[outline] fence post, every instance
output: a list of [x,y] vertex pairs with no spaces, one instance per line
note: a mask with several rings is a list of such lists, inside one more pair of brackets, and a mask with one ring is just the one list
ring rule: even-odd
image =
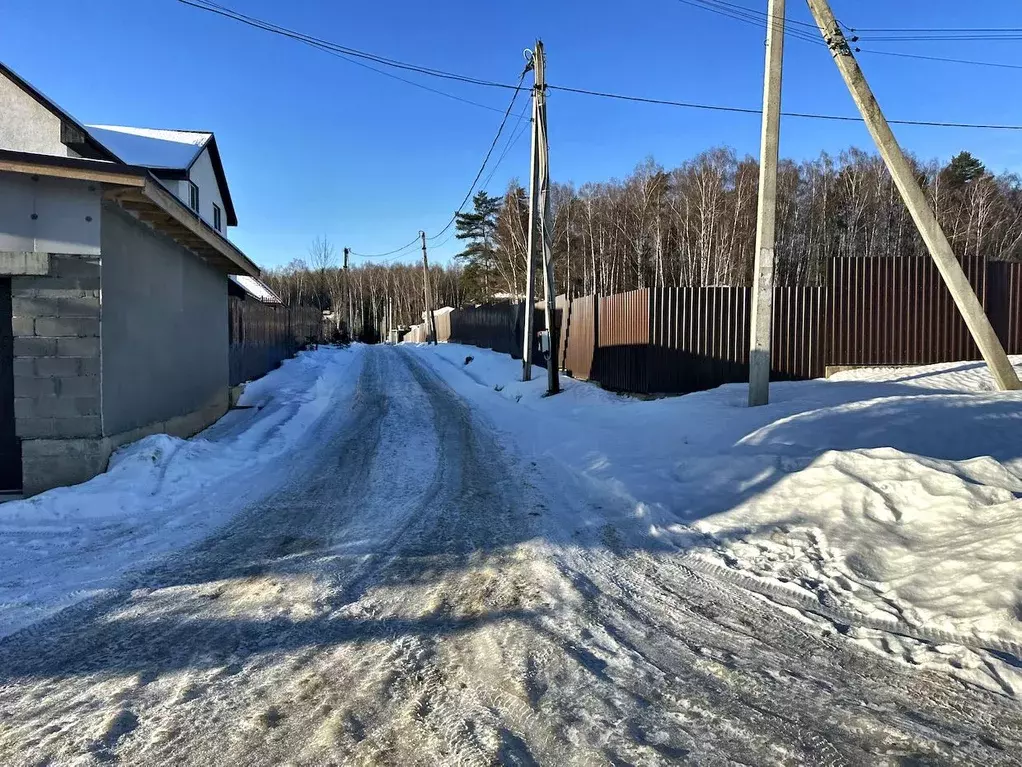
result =
[[[644,385],[645,393],[649,394],[651,388],[650,383],[652,379],[651,371],[653,363],[654,333],[654,311],[656,303],[654,296],[654,291],[659,289],[653,288],[647,288],[647,336],[645,370],[645,380]],[[662,302],[660,310],[662,311]]]

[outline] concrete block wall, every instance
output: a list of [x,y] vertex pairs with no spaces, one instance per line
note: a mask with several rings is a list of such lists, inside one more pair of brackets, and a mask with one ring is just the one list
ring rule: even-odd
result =
[[29,494],[54,486],[82,481],[103,470],[110,451],[103,446],[100,358],[101,265],[99,257],[51,254],[48,276],[12,276],[12,323],[14,335],[14,384],[16,433],[22,440],[24,490]]

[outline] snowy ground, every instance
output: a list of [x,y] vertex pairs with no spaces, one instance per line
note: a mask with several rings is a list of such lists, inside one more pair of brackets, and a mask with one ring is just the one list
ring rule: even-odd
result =
[[201,539],[251,503],[281,483],[289,468],[282,460],[317,438],[322,422],[336,403],[351,395],[358,377],[360,346],[349,350],[331,350],[329,354],[303,354],[248,386],[239,404],[243,405],[191,441],[158,435],[141,440],[114,454],[109,471],[82,485],[50,491],[30,499],[0,505],[0,637],[63,608],[112,588],[124,573]]
[[[537,367],[533,383],[520,384],[521,363],[495,353],[464,346],[417,347],[424,358],[442,361],[438,368],[455,389],[484,409],[541,464],[560,463],[595,495],[615,494],[623,503],[612,526],[634,548],[664,547],[721,567],[710,571],[785,603],[848,626],[851,637],[916,665],[950,669],[960,676],[995,685],[1012,694],[1022,689],[1018,658],[1022,658],[1022,500],[1022,393],[996,393],[985,366],[979,363],[862,370],[839,374],[833,380],[773,384],[771,406],[751,410],[745,406],[746,386],[734,385],[688,396],[645,401],[613,394],[564,378],[565,394],[545,399],[545,372]],[[498,397],[517,404],[517,412],[495,402]]]
[[[994,764],[1015,762],[1022,746],[1022,707],[990,671],[956,676],[885,655],[841,635],[859,630],[759,594],[731,573],[776,587],[782,575],[766,570],[767,554],[729,552],[762,534],[800,559],[796,523],[777,537],[730,519],[758,496],[766,497],[830,451],[850,453],[879,445],[804,446],[789,432],[763,433],[795,416],[866,400],[853,392],[923,392],[910,382],[820,384],[813,407],[792,387],[778,387],[770,412],[743,409],[738,388],[691,397],[640,403],[573,382],[559,398],[541,399],[542,383],[514,384],[516,362],[479,350],[445,346],[438,349],[381,347],[317,351],[293,364],[266,386],[263,411],[235,414],[249,422],[219,425],[206,436],[219,442],[176,481],[147,480],[145,496],[132,481],[110,518],[124,521],[139,566],[95,564],[123,558],[114,539],[84,515],[48,513],[49,524],[81,525],[106,548],[92,558],[68,548],[79,532],[50,530],[49,547],[76,568],[91,565],[104,574],[79,604],[0,639],[0,764],[33,764],[455,764]],[[182,549],[161,558],[141,544],[172,523],[191,529],[173,542]],[[14,559],[14,545],[0,573],[36,579],[42,558]],[[250,456],[237,471],[204,466],[229,454],[231,441]],[[896,411],[876,422],[874,441],[881,442]],[[971,651],[997,669],[1008,664],[983,650]],[[277,434],[259,424],[281,408]],[[819,504],[814,496],[791,502],[813,514]],[[20,587],[23,600],[43,586],[38,580]],[[976,631],[1001,632],[1002,622],[975,625]],[[101,494],[102,483],[66,496]],[[183,444],[178,451],[201,450],[202,440]],[[24,510],[10,525],[32,525]],[[198,489],[195,474],[215,479]]]

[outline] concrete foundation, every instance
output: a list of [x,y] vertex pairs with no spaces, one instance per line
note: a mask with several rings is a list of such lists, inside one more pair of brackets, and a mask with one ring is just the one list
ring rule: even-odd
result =
[[22,446],[24,496],[31,496],[52,488],[83,482],[106,470],[111,455],[117,448],[151,435],[164,433],[183,438],[190,437],[208,427],[224,415],[228,409],[229,393],[226,388],[206,406],[197,411],[110,436],[72,439],[23,439]]

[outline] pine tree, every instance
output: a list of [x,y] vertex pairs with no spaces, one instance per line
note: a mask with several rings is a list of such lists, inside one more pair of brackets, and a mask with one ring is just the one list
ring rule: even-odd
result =
[[987,174],[987,170],[982,162],[968,151],[962,151],[951,159],[949,163],[941,172],[942,181],[953,189],[961,188],[978,178]]
[[493,240],[497,225],[497,220],[502,204],[502,198],[488,195],[485,191],[478,191],[473,198],[473,211],[457,214],[455,223],[458,239],[468,240],[467,247],[454,257],[465,265],[464,276],[469,293],[475,298],[484,300],[490,297],[492,293],[491,286],[494,269],[495,251]]

